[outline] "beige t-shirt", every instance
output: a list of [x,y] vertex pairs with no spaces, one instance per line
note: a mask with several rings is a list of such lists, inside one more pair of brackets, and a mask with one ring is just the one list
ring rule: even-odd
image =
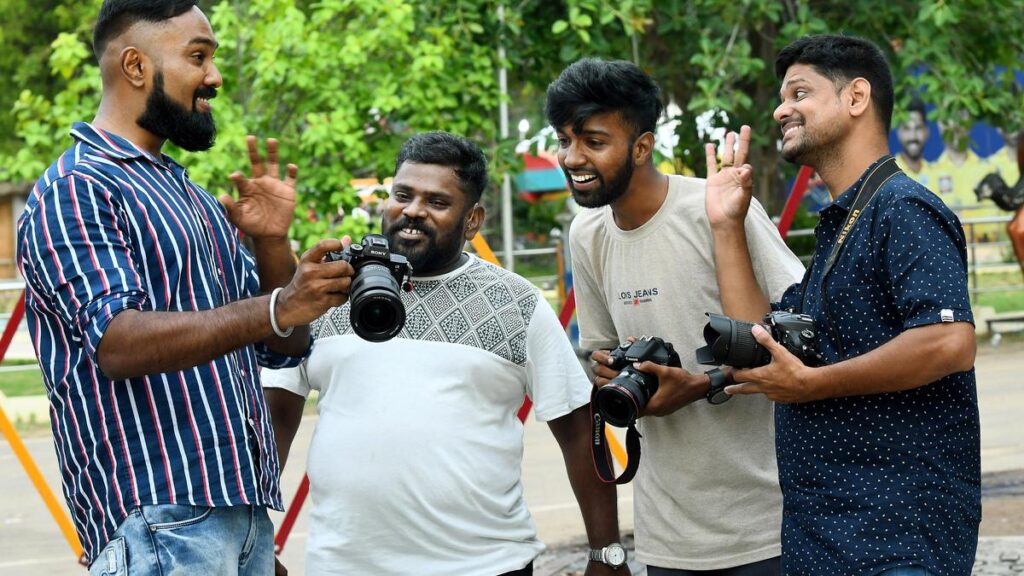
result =
[[[780,556],[781,499],[775,453],[772,403],[762,395],[738,396],[717,407],[701,399],[665,417],[644,417],[639,422],[644,452],[634,486],[635,534],[638,560],[659,567],[694,570],[722,569]],[[627,232],[616,227],[610,207],[582,211],[572,222],[570,238],[581,347],[585,349],[609,348],[631,336],[656,335],[675,345],[686,370],[704,372],[712,367],[697,365],[694,351],[705,344],[702,334],[707,312],[722,313],[714,265],[713,241],[705,210],[705,180],[671,175],[666,201],[645,225]],[[788,286],[800,280],[804,268],[786,246],[760,204],[752,202],[745,225],[757,282],[772,301],[777,300]]]

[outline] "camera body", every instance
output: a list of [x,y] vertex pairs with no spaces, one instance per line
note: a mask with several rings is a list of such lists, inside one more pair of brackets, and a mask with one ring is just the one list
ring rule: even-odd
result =
[[594,402],[596,411],[610,424],[621,427],[631,425],[642,413],[651,396],[655,395],[659,384],[656,375],[642,372],[632,367],[633,363],[648,361],[661,365],[681,367],[680,357],[672,345],[657,337],[644,336],[634,342],[625,342],[610,352],[611,363],[610,367],[621,372],[606,385],[597,390]]
[[[702,364],[731,366],[737,368],[752,368],[767,365],[771,360],[771,353],[756,341],[751,333],[754,323],[735,320],[720,314],[708,313],[709,321],[702,332],[708,345],[696,350],[697,361]],[[808,315],[784,311],[773,311],[765,315],[762,326],[768,331],[772,338],[808,366],[821,366],[824,362],[817,348],[817,333],[813,319]]]
[[408,278],[413,272],[405,256],[391,252],[386,238],[378,234],[368,234],[357,244],[352,244],[343,250],[328,253],[325,260],[329,262],[343,260],[349,262],[355,270],[349,294],[350,310],[350,321],[354,332],[363,339],[375,342],[383,342],[396,336],[404,326],[406,314],[399,292],[412,290]]

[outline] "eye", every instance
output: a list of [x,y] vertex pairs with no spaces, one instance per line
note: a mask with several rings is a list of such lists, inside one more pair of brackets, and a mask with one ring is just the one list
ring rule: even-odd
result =
[[565,137],[559,137],[558,139],[558,143],[560,148],[567,148],[569,145],[569,139]]
[[196,52],[198,53],[193,53],[191,57],[198,63],[202,63],[206,61],[206,56],[205,54],[201,52]]
[[593,149],[597,149],[603,147],[605,144],[602,140],[591,139],[586,142],[588,146]]
[[448,206],[448,202],[445,200],[437,198],[429,200],[429,204],[436,208],[445,208]]
[[405,191],[397,190],[392,192],[391,197],[396,200],[404,202],[408,200],[409,196]]
[[794,94],[797,100],[800,100],[804,98],[808,93],[806,90],[802,89],[797,89]]

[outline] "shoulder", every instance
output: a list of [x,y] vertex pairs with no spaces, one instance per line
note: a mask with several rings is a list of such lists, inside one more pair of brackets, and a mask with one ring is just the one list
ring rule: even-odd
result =
[[944,201],[927,188],[904,173],[900,172],[891,178],[878,192],[879,209],[883,217],[899,217],[906,214],[923,211],[931,214],[945,221],[959,223],[958,217],[947,206]]

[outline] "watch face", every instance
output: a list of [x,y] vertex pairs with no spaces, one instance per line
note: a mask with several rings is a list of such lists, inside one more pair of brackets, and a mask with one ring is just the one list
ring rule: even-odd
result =
[[717,405],[722,404],[731,399],[731,395],[725,392],[723,388],[708,395],[708,400],[710,404]]
[[608,546],[606,550],[607,563],[613,567],[617,567],[623,565],[626,559],[626,551],[620,546]]

